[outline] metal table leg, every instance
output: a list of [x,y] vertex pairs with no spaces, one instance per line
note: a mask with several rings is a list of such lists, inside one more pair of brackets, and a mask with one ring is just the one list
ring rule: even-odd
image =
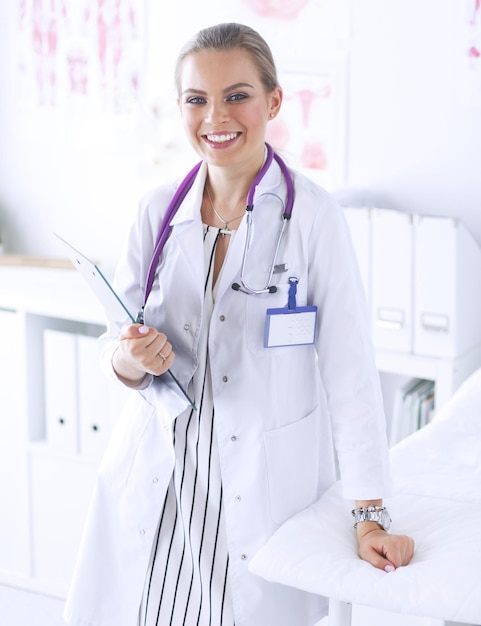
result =
[[349,603],[342,602],[338,600],[330,599],[329,602],[329,609],[328,626],[351,626],[352,609],[352,605]]

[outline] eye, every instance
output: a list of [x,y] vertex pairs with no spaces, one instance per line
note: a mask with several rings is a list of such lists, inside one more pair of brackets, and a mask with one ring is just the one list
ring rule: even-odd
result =
[[243,93],[235,93],[228,96],[227,99],[228,102],[237,102],[242,101],[248,98],[249,97],[247,94]]
[[194,96],[187,98],[185,103],[194,105],[205,104],[206,100],[206,99],[200,96]]

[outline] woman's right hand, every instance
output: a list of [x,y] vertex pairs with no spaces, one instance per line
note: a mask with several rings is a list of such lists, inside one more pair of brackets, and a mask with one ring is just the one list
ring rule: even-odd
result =
[[176,355],[172,350],[172,345],[168,341],[166,335],[160,332],[155,328],[137,324],[132,324],[121,328],[118,348],[113,355],[112,364],[117,375],[126,385],[134,387],[140,385],[146,374],[161,375],[171,367]]

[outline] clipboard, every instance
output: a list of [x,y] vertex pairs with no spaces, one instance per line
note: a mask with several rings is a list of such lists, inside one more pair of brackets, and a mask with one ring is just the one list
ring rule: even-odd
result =
[[109,282],[97,265],[75,248],[58,234],[53,233],[63,244],[67,255],[72,263],[89,285],[102,304],[108,316],[116,318],[123,317],[127,315],[134,324],[135,319],[113,289]]
[[[116,318],[123,318],[126,314],[134,325],[136,320],[119,297],[107,279],[96,264],[75,248],[58,234],[53,233],[63,245],[67,255],[74,266],[86,281],[103,306],[107,315]],[[194,410],[197,410],[196,406],[184,390],[179,382],[169,368],[166,372],[173,380],[177,386]]]

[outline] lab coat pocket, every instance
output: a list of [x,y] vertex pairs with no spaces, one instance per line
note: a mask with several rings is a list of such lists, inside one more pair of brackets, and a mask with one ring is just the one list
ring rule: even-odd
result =
[[318,409],[302,419],[286,426],[269,431],[264,434],[264,440],[267,462],[268,485],[271,514],[275,522],[281,523],[316,500],[319,492],[319,438],[320,434],[319,421],[320,416]]
[[144,401],[138,394],[134,394],[128,401],[115,426],[99,469],[99,475],[113,488],[120,488],[126,485],[140,444],[146,430],[155,412],[155,408]]

